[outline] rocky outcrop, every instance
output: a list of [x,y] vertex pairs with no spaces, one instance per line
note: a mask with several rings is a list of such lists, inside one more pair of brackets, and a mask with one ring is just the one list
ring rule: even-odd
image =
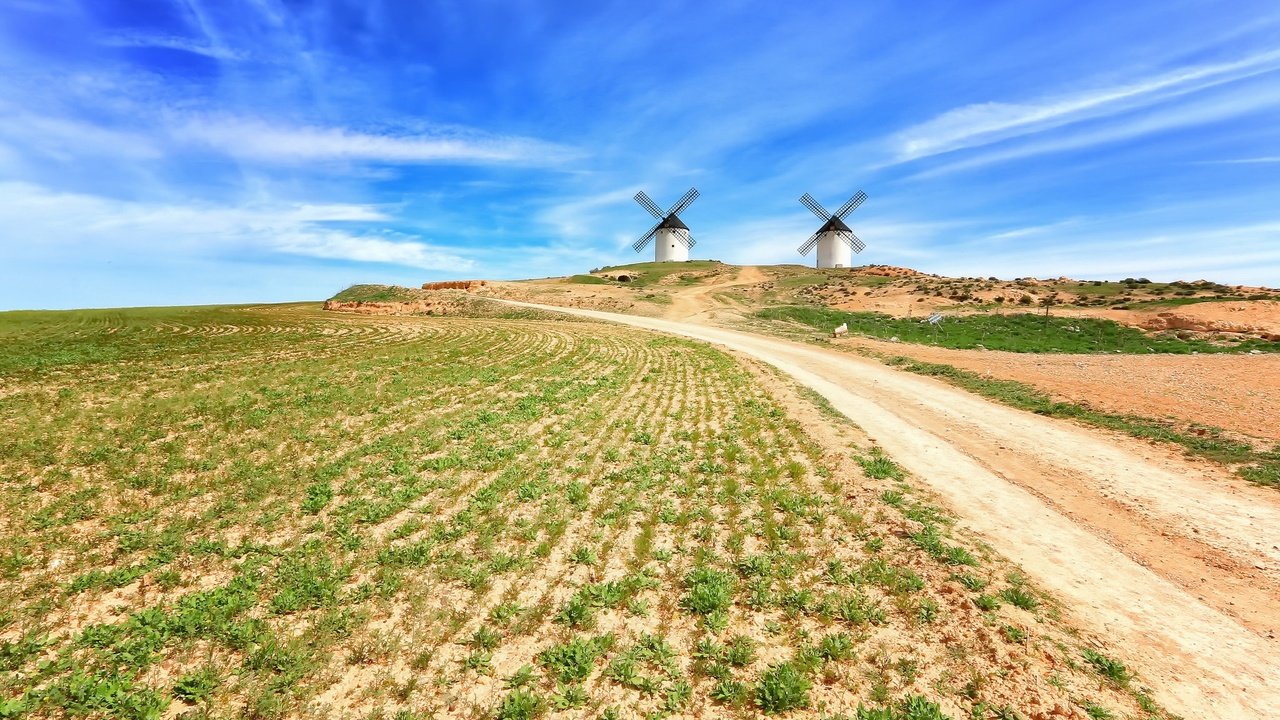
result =
[[1250,324],[1199,318],[1172,312],[1163,312],[1144,320],[1139,325],[1144,329],[1156,331],[1171,330],[1181,330],[1205,333],[1224,333],[1256,335],[1267,340],[1280,340],[1280,334],[1272,333],[1266,328]]
[[450,303],[423,300],[403,302],[365,302],[361,301],[351,302],[328,300],[323,305],[323,310],[371,315],[411,315],[415,314],[440,315],[448,313]]
[[462,280],[456,281],[426,282],[420,288],[426,290],[443,290],[450,289],[463,290],[469,292],[473,292],[488,285],[488,282],[484,280]]

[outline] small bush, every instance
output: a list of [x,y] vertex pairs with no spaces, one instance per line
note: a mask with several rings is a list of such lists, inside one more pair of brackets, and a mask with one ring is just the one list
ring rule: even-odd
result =
[[974,601],[975,606],[984,611],[993,611],[999,608],[1000,604],[999,599],[987,594],[983,594],[975,598]]
[[818,646],[818,650],[823,659],[829,661],[838,661],[850,659],[854,656],[853,640],[847,633],[838,632],[823,637]]
[[1097,672],[1116,684],[1122,686],[1127,684],[1132,676],[1125,665],[1121,662],[1108,657],[1091,649],[1084,649],[1083,656],[1086,660]]
[[812,685],[811,680],[791,664],[783,662],[768,669],[761,677],[756,689],[756,702],[764,713],[773,714],[808,707],[810,702],[808,692]]
[[1038,607],[1038,601],[1034,595],[1020,587],[1012,587],[1004,590],[1000,594],[1003,599],[1011,604],[1024,610],[1031,611]]
[[727,610],[733,603],[734,579],[730,574],[709,568],[703,567],[692,570],[686,577],[684,582],[688,592],[683,601],[684,607],[694,613],[705,615]]
[[174,686],[173,695],[177,698],[188,703],[199,703],[208,699],[221,682],[220,674],[215,667],[207,666],[199,670],[180,677]]
[[857,458],[859,463],[869,477],[877,479],[902,479],[904,475],[901,469],[877,448],[872,450],[870,456]]
[[548,648],[537,655],[538,662],[548,669],[560,683],[574,683],[584,681],[590,674],[596,661],[605,651],[608,635],[599,638],[589,639],[577,637],[567,643]]
[[503,700],[496,714],[497,720],[532,720],[540,715],[544,707],[544,703],[540,697],[522,689],[517,689],[510,692]]

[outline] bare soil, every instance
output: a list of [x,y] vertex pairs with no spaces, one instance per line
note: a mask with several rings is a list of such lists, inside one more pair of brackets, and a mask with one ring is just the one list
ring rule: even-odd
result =
[[1040,354],[950,349],[861,338],[841,338],[832,344],[869,348],[882,353],[908,356],[921,361],[948,364],[997,379],[1016,380],[1050,393],[1056,399],[1087,405],[1105,412],[1174,419],[1188,423],[1203,423],[1280,443],[1280,355],[1154,355]]
[[1001,406],[932,379],[910,375],[847,353],[691,323],[574,309],[568,312],[715,342],[774,366],[822,395],[953,507],[965,525],[1067,602],[1069,617],[1128,651],[1123,659],[1142,669],[1159,702],[1188,717],[1272,717],[1280,698],[1274,679],[1280,671],[1280,603],[1280,547],[1274,533],[1280,526],[1280,500],[1273,491],[1254,487],[1209,464],[1189,461],[1173,450]]

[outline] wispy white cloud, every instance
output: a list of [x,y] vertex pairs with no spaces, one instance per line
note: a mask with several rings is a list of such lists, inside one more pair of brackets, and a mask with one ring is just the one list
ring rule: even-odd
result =
[[997,232],[986,236],[986,241],[1003,242],[1039,237],[1064,230],[1078,224],[1079,220],[1075,218],[1069,218],[1064,220],[1051,223],[1020,227]]
[[248,56],[244,52],[214,45],[190,38],[173,35],[139,34],[118,34],[101,39],[102,44],[110,47],[133,48],[160,48],[183,51],[220,60],[242,60]]
[[[547,226],[560,238],[581,238],[589,235],[597,228],[602,227],[601,211],[626,203],[631,203],[633,197],[639,188],[632,186],[556,201],[536,214],[536,221]],[[637,205],[637,235],[645,227],[640,216],[649,217]],[[621,238],[626,235],[620,235],[618,245],[624,244]]]
[[889,144],[894,162],[904,162],[947,152],[989,144],[1086,120],[1115,114],[1230,82],[1280,69],[1280,51],[1273,50],[1256,54],[1230,62],[1192,66],[1128,83],[1074,94],[1046,98],[1026,103],[985,102],[967,105],[950,110],[932,119],[905,129],[890,137]]
[[1152,218],[1097,218],[1069,232],[1053,233],[1052,242],[1031,243],[1021,248],[995,251],[988,235],[964,241],[948,252],[937,251],[927,262],[939,272],[958,275],[978,275],[1056,277],[1062,275],[1090,279],[1144,276],[1163,281],[1207,279],[1231,283],[1277,285],[1280,281],[1273,270],[1280,262],[1280,220],[1212,227],[1153,227]]
[[173,132],[179,138],[207,145],[230,155],[251,160],[292,163],[314,161],[359,161],[404,164],[497,164],[547,166],[560,164],[577,154],[566,146],[527,137],[498,135],[462,128],[441,128],[417,132],[366,132],[343,127],[330,127],[310,125],[292,126],[234,117],[203,117],[176,123]]
[[65,252],[83,256],[128,256],[135,253],[180,258],[220,255],[227,252],[266,254],[275,253],[366,263],[382,263],[439,271],[464,271],[473,268],[475,261],[457,252],[413,237],[376,230],[354,231],[337,227],[333,223],[376,223],[392,220],[379,207],[355,204],[320,204],[265,201],[242,205],[228,205],[125,202],[86,194],[54,192],[28,183],[0,183],[0,224],[16,237],[24,238],[24,246],[12,248],[15,253],[46,256]]
[[1045,154],[1065,152],[1118,142],[1172,130],[1217,122],[1280,105],[1280,96],[1250,92],[1234,92],[1212,100],[1184,107],[1165,109],[1119,120],[1097,129],[1085,129],[1061,136],[1032,140],[1006,148],[995,148],[955,161],[941,164],[913,175],[915,179],[935,177],[997,163]]
[[0,125],[0,139],[8,141],[14,149],[20,148],[25,154],[37,154],[64,161],[72,161],[85,156],[126,158],[133,160],[153,160],[163,157],[163,150],[154,140],[140,133],[113,129],[94,123],[72,118],[36,114],[23,111],[12,104],[0,102],[0,112],[4,112],[5,120]]
[[1280,156],[1263,156],[1259,157],[1244,158],[1203,161],[1198,164],[1215,164],[1236,165],[1240,164],[1244,165],[1253,164],[1273,164],[1280,163]]
[[474,267],[474,261],[418,241],[394,241],[376,237],[356,236],[340,231],[312,229],[301,229],[294,232],[280,235],[274,238],[275,249],[282,252],[318,258],[374,263],[383,263],[434,270],[467,271]]

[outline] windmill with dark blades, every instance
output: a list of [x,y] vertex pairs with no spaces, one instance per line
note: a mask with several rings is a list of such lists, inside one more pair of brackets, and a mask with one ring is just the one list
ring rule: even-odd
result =
[[816,264],[817,268],[846,268],[851,266],[852,253],[859,253],[867,247],[853,232],[843,220],[861,205],[868,196],[860,190],[834,213],[830,213],[817,202],[810,194],[806,193],[799,200],[825,223],[797,249],[801,255],[806,255],[817,246]]
[[700,195],[696,188],[691,189],[668,210],[664,213],[644,191],[637,192],[634,199],[659,221],[636,241],[632,246],[636,253],[642,252],[651,239],[655,242],[655,262],[687,261],[690,248],[696,244],[690,233],[689,228],[677,217]]

